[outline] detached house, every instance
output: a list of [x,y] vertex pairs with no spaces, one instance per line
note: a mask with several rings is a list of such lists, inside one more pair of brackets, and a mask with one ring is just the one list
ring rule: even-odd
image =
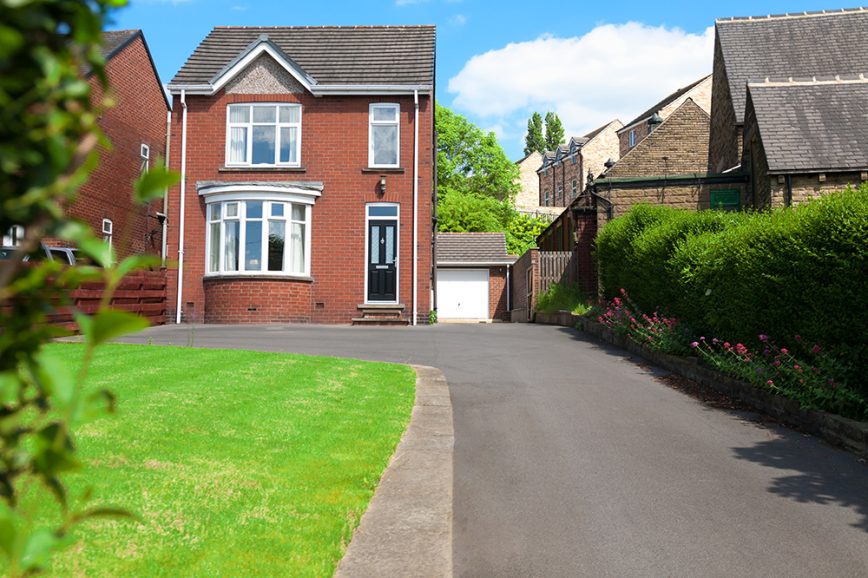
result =
[[199,45],[169,85],[174,101],[171,166],[182,173],[182,183],[171,191],[170,255],[178,254],[178,268],[170,278],[170,293],[175,319],[213,323],[296,322],[336,323],[393,321],[406,323],[428,318],[432,273],[433,230],[432,223],[434,149],[433,145],[435,28],[431,26],[407,27],[216,27]]

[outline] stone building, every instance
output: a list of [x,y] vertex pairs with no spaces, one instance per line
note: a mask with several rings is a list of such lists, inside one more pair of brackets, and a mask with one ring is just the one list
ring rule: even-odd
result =
[[572,137],[568,143],[559,147],[554,151],[547,151],[543,157],[543,161],[537,170],[539,181],[539,204],[545,207],[565,207],[581,193],[588,173],[598,175],[604,171],[607,161],[619,158],[618,130],[624,125],[616,119],[581,137]]
[[708,75],[684,87],[677,90],[639,115],[618,131],[620,154],[621,158],[631,149],[637,145],[686,101],[690,99],[704,111],[710,113],[711,103],[712,75]]
[[788,206],[823,194],[868,181],[868,79],[861,76],[818,79],[771,81],[747,85],[742,168],[749,178],[745,196],[747,204],[754,207]]
[[543,157],[538,151],[533,151],[515,163],[519,169],[518,183],[520,188],[515,200],[515,207],[521,213],[531,215],[552,218],[560,211],[553,207],[545,207],[540,204],[539,185],[539,177],[536,170],[542,165]]
[[[748,83],[764,82],[767,78],[773,80],[835,76],[857,76],[868,72],[868,44],[862,40],[868,27],[868,9],[857,8],[832,11],[759,17],[720,19],[715,24],[715,39],[708,172],[718,173],[735,169],[742,161]],[[809,143],[816,135],[807,135]],[[748,205],[752,200],[745,198],[743,202]]]

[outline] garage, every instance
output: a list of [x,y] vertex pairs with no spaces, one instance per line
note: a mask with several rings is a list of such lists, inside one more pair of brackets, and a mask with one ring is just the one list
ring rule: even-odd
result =
[[440,268],[438,272],[437,280],[438,296],[438,319],[454,319],[485,320],[489,319],[489,269],[450,269]]
[[507,253],[504,233],[437,233],[435,300],[438,320],[445,322],[465,321],[470,322],[482,322],[508,320],[509,308],[508,281],[511,267],[516,258]]

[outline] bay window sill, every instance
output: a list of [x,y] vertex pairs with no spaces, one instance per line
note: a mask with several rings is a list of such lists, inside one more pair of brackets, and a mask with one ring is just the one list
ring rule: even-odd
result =
[[315,280],[310,276],[285,274],[274,274],[238,273],[216,274],[206,274],[203,278],[203,282],[226,280],[250,280],[261,281],[265,280],[272,281],[299,282],[311,283]]
[[265,172],[288,173],[302,173],[306,172],[306,167],[302,166],[277,166],[267,165],[265,166],[223,166],[218,168],[218,172],[224,173],[225,172]]

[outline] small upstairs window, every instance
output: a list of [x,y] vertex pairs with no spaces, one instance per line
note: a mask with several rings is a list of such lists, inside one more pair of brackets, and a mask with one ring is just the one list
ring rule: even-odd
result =
[[112,220],[108,219],[102,219],[102,232],[104,241],[109,245],[113,244],[112,243],[113,231],[113,224]]
[[635,129],[631,129],[629,133],[629,145],[631,148],[635,146],[636,142],[636,131]]
[[301,104],[234,104],[228,106],[227,123],[226,166],[300,166],[301,136]]
[[369,119],[369,167],[399,167],[399,156],[400,134],[399,126],[400,114],[400,106],[396,104],[370,104]]
[[140,144],[140,173],[142,174],[146,173],[149,169],[150,153],[150,147],[146,144]]

